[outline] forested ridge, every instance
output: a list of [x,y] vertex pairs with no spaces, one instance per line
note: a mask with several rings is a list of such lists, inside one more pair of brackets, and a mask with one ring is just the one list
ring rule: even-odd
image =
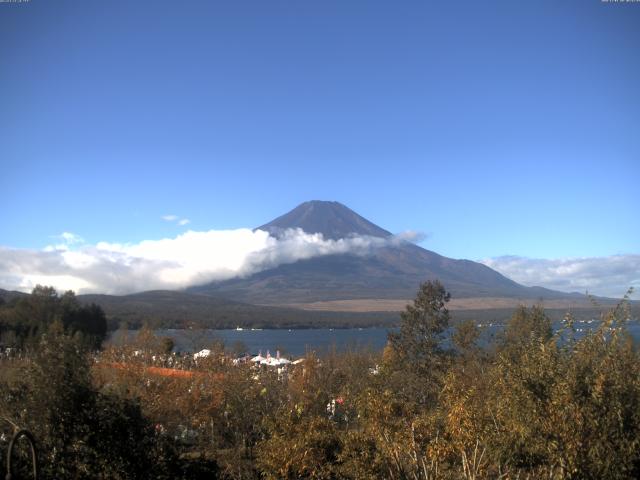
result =
[[[435,281],[424,283],[402,316],[383,353],[363,350],[317,356],[310,352],[300,364],[277,369],[237,360],[228,345],[211,344],[209,356],[201,358],[171,354],[171,343],[143,327],[129,343],[97,349],[105,318],[99,307],[80,306],[72,294],[59,295],[45,287],[29,297],[0,306],[4,348],[0,362],[0,448],[4,452],[13,429],[26,428],[37,438],[42,478],[195,478],[340,479],[389,478],[394,479],[637,478],[640,474],[640,352],[624,329],[631,316],[627,299],[602,313],[600,326],[577,339],[571,314],[564,316],[562,329],[554,331],[542,306],[515,309],[501,334],[489,345],[479,345],[480,331],[475,320],[456,323],[451,346],[441,340],[452,319],[447,307],[450,296],[443,285]],[[26,449],[21,447],[14,458],[26,477]],[[24,314],[25,328],[15,321],[17,312]]]

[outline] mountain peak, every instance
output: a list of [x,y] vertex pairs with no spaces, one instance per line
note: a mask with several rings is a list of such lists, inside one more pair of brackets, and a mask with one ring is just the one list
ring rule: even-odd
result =
[[379,237],[390,237],[391,233],[374,224],[339,202],[331,201],[312,200],[301,204],[289,212],[257,228],[267,231],[271,234],[277,236],[281,235],[283,231],[293,228],[299,228],[308,233],[321,233],[325,238],[334,240],[355,235],[365,235]]

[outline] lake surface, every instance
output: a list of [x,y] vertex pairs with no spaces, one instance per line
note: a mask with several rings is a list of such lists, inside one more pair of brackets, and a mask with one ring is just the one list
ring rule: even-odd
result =
[[[242,344],[245,350],[252,354],[256,354],[261,351],[264,356],[268,351],[275,356],[276,350],[280,350],[283,355],[296,357],[304,355],[307,351],[325,352],[334,347],[338,352],[353,349],[366,349],[381,350],[385,346],[389,329],[385,328],[355,328],[351,329],[275,329],[253,330],[249,329],[239,330],[187,330],[165,329],[156,331],[156,336],[171,337],[175,343],[175,351],[184,352],[194,352],[210,346],[217,341],[222,341],[227,348],[234,350]],[[482,342],[487,343],[504,328],[502,324],[483,325]],[[599,321],[575,322],[576,337],[581,338],[588,330],[598,327]],[[640,344],[640,322],[632,321],[627,323],[627,330],[636,341]],[[122,331],[115,331],[108,341],[115,344],[124,342]],[[137,331],[127,331],[127,339],[134,339]],[[556,324],[554,328],[559,328],[561,324]]]
[[[244,350],[252,354],[256,354],[261,351],[264,356],[268,352],[275,355],[277,350],[288,356],[303,356],[308,351],[325,352],[334,347],[339,351],[368,348],[380,351],[386,344],[388,329],[384,328],[363,328],[361,329],[275,329],[253,330],[249,329],[241,330],[232,329],[224,330],[198,330],[164,329],[155,331],[156,335],[163,337],[171,337],[175,343],[174,351],[185,352],[192,352],[207,348],[217,341],[222,341],[227,348],[234,350],[242,344]],[[122,331],[115,331],[108,342],[117,343],[121,342]],[[136,331],[127,331],[129,339],[135,338]]]

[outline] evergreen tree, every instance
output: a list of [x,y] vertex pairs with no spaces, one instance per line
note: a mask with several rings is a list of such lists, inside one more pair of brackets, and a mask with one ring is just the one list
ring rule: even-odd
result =
[[399,358],[403,361],[412,369],[421,373],[431,370],[437,357],[442,351],[440,344],[443,332],[448,328],[450,317],[449,312],[445,306],[450,299],[450,295],[438,280],[422,283],[412,304],[406,306],[405,311],[401,313],[401,324],[399,332],[389,334],[389,341]]

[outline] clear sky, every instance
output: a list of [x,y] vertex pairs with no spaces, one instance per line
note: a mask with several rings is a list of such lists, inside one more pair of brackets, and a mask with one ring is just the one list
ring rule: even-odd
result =
[[[41,250],[63,232],[71,232],[93,245],[102,242],[127,243],[174,237],[183,232],[256,227],[310,199],[338,200],[392,233],[412,230],[428,234],[421,245],[446,256],[478,260],[507,256],[530,259],[600,258],[640,253],[640,3],[604,2],[600,0],[444,1],[303,1],[25,0],[21,3],[0,3],[0,247]],[[175,214],[176,222],[161,219]]]

